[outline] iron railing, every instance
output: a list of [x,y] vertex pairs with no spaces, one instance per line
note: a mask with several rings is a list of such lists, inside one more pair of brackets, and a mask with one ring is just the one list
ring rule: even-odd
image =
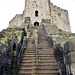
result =
[[37,51],[38,53],[37,48],[37,43],[38,43],[36,39],[35,43],[36,47],[36,63],[37,69],[36,67],[37,73],[37,75],[38,75],[38,55]]
[[53,47],[53,42],[52,37],[50,37],[44,25],[43,24],[43,29],[44,29],[47,36],[50,47]]
[[[69,47],[69,42],[66,42],[64,45],[64,49],[59,45],[61,44],[57,44],[56,48],[53,48],[54,50],[55,57],[58,64],[59,69],[60,71],[60,75],[73,75],[71,71],[71,57]],[[50,47],[53,47],[53,41],[51,37],[49,35],[44,25],[43,26],[44,31],[45,30],[48,40]]]
[[18,72],[19,66],[22,59],[22,56],[27,45],[27,40],[25,39],[24,38],[23,43],[21,47],[20,51],[18,55],[17,64],[17,74]]
[[64,62],[66,65],[66,71],[67,75],[73,75],[71,71],[71,55],[69,46],[69,42],[66,42],[64,45]]

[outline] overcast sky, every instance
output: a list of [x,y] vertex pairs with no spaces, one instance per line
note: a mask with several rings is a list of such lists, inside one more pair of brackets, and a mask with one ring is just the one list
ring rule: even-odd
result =
[[[7,28],[9,25],[9,21],[17,14],[21,14],[23,12],[25,3],[25,0],[0,0],[0,31],[3,29]],[[75,20],[74,22],[75,14],[75,0],[51,0],[52,3],[60,7],[68,10],[69,14],[70,23],[72,32],[75,33]]]

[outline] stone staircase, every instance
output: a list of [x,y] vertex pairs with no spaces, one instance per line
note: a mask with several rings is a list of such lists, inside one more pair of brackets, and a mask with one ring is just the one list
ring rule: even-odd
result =
[[[53,50],[51,49],[53,48],[50,48],[46,35],[45,30],[44,32],[43,27],[39,27],[39,43],[37,48],[38,52],[38,75],[61,75],[59,73],[58,66],[55,59]],[[34,44],[32,43],[33,44],[29,45],[26,51],[24,51],[22,58],[22,60],[20,64],[19,71],[19,75],[37,75],[37,67],[36,63],[37,65],[36,60],[36,49]]]
[[[36,69],[35,71],[36,67],[36,52],[35,45],[29,41],[28,42],[28,47],[26,51],[24,51],[22,58],[22,60],[20,64],[19,71],[19,75],[36,75]],[[30,44],[31,44],[31,45],[30,46]]]
[[58,70],[58,66],[55,59],[53,50],[51,49],[53,48],[50,48],[46,34],[44,30],[43,31],[43,27],[40,27],[39,30],[39,38],[38,51],[38,63],[39,61],[38,70],[38,74],[41,75],[60,75]]

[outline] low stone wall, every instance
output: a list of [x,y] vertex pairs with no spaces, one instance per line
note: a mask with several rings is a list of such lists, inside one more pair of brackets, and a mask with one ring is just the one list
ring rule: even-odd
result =
[[9,23],[10,28],[12,25],[21,26],[23,22],[23,14],[18,15],[18,13]]

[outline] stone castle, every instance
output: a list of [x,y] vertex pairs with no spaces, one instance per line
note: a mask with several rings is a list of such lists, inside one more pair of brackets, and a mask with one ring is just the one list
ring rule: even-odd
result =
[[17,14],[9,23],[10,28],[13,24],[14,25],[20,26],[23,25],[25,23],[26,17],[30,17],[31,25],[32,26],[36,26],[36,24],[40,26],[44,19],[45,20],[48,22],[50,22],[48,23],[56,26],[58,26],[58,28],[63,30],[64,31],[71,32],[70,23],[69,22],[68,11],[60,8],[61,7],[57,7],[57,6],[52,4],[49,0],[37,0],[39,1],[35,0],[25,0],[25,8],[23,12],[23,14]]
[[69,20],[68,11],[60,8],[55,5],[54,5],[49,1],[51,0],[25,0],[25,8],[22,14],[18,14],[9,22],[9,26],[7,29],[3,29],[0,33],[0,75],[75,75],[75,39],[75,34],[71,33],[71,30]]

